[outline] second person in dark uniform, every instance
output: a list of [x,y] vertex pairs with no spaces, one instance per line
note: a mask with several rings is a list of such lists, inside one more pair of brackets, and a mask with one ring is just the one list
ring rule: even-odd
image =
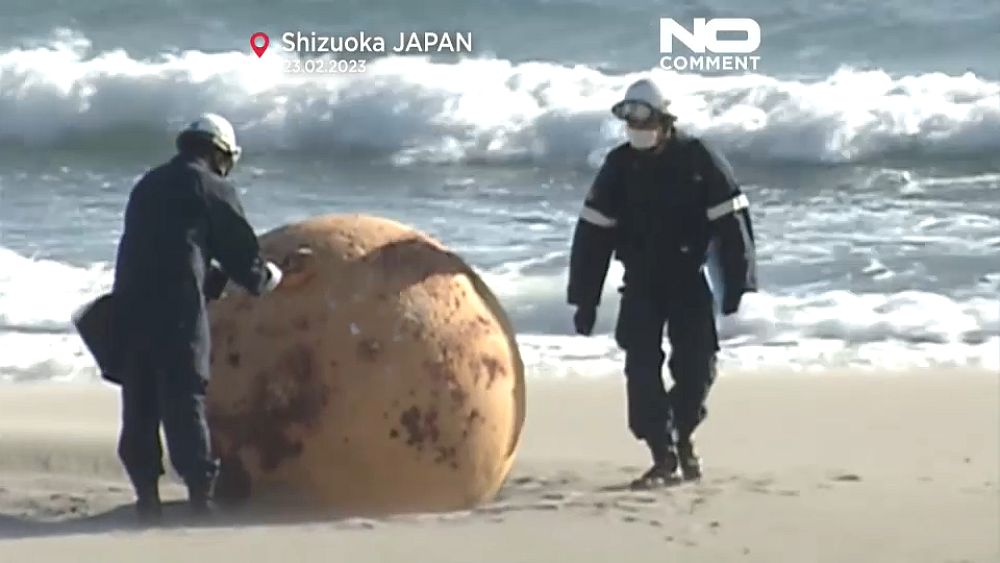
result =
[[[615,339],[625,353],[629,427],[636,438],[645,441],[653,457],[653,467],[632,484],[637,487],[701,476],[701,461],[695,451],[693,433],[706,415],[705,402],[716,375],[716,354],[719,349],[712,292],[704,271],[710,247],[715,246],[722,272],[722,314],[736,313],[744,293],[756,290],[754,241],[747,197],[742,193],[726,160],[698,139],[683,134],[674,127],[675,117],[667,111],[668,102],[654,83],[643,79],[630,86],[623,100],[612,108],[613,115],[627,122],[629,142],[616,147],[607,156],[589,192],[574,233],[569,270],[568,302],[576,307],[574,322],[578,334],[591,335],[611,257],[615,256],[624,265],[624,279]],[[662,347],[664,324],[671,351],[668,367],[674,384],[668,393],[661,374],[665,357]]]

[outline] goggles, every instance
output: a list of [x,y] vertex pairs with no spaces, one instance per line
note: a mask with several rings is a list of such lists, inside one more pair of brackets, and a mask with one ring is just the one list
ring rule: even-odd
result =
[[230,156],[234,164],[240,159],[242,152],[242,146],[228,144],[217,139],[213,139],[214,145],[220,150]]
[[642,123],[649,122],[655,115],[659,113],[652,105],[644,101],[638,100],[623,100],[612,107],[611,111],[615,117],[628,122],[637,123]]

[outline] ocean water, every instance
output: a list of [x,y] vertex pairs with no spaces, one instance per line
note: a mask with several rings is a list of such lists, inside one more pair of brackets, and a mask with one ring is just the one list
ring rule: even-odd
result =
[[[860,2],[790,1],[615,2],[610,0],[343,1],[244,2],[238,10],[220,1],[173,0],[128,11],[125,1],[9,0],[0,4],[0,381],[89,379],[97,376],[68,319],[76,308],[107,289],[127,192],[141,173],[170,157],[175,129],[203,110],[219,112],[234,120],[246,155],[234,175],[252,223],[261,231],[317,213],[366,212],[390,217],[424,230],[465,256],[496,291],[513,318],[530,371],[541,378],[618,373],[623,359],[611,340],[620,267],[610,274],[594,338],[572,336],[571,310],[564,300],[569,242],[582,199],[604,154],[624,137],[608,109],[631,81],[650,75],[664,87],[683,128],[702,136],[728,155],[753,204],[762,292],[747,297],[738,315],[720,320],[724,368],[821,370],[833,366],[865,367],[976,366],[1000,370],[1000,3],[990,0]],[[363,75],[286,73],[287,56],[273,47],[285,30],[328,34],[471,31],[475,48],[468,54],[371,58]],[[763,30],[758,72],[703,76],[658,70],[658,18],[754,17]],[[260,59],[249,50],[249,35],[259,30],[272,35],[272,50]]]

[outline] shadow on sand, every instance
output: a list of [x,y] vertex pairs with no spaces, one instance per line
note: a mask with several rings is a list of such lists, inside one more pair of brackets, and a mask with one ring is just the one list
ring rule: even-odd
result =
[[335,524],[349,522],[349,518],[327,512],[292,511],[261,508],[246,509],[218,508],[209,516],[192,515],[185,501],[164,502],[162,519],[156,524],[144,524],[139,522],[132,504],[122,505],[101,513],[76,517],[69,516],[58,520],[39,520],[0,514],[0,541],[6,540],[110,533],[137,532],[152,530],[229,528],[267,525],[272,526],[312,524]]

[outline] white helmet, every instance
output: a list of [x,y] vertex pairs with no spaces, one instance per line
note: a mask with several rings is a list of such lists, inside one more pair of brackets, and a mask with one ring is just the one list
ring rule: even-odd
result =
[[238,159],[242,151],[241,147],[237,143],[234,128],[230,122],[222,116],[211,113],[205,113],[189,124],[180,132],[179,136],[187,134],[195,134],[208,137],[219,149],[231,155],[234,162]]
[[670,101],[664,97],[657,85],[650,80],[644,78],[635,82],[628,87],[623,99],[612,107],[612,112],[617,118],[624,119],[635,118],[641,120],[648,119],[654,111],[666,114]]

